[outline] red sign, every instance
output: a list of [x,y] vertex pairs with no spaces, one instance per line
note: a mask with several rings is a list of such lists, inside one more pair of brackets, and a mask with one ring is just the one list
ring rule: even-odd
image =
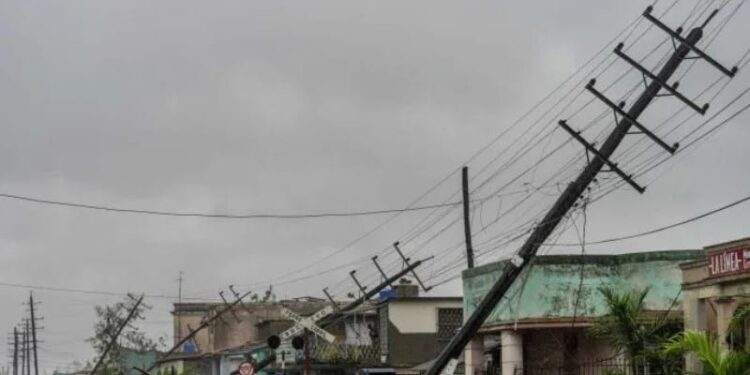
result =
[[240,363],[238,370],[240,375],[253,375],[255,371],[255,369],[252,363],[247,361]]
[[717,252],[709,255],[708,269],[709,277],[720,276],[742,273],[746,272],[750,272],[750,244],[738,247],[732,248]]

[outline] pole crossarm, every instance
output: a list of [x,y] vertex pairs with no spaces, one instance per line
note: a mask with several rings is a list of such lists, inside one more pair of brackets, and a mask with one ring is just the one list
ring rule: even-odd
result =
[[[671,95],[675,96],[697,112],[704,116],[709,106],[708,102],[702,106],[699,106],[676,90],[677,84],[676,82],[674,86],[670,85],[664,80],[656,76],[649,70],[633,59],[622,51],[625,44],[621,43],[616,46],[614,51],[617,55],[641,72],[645,76],[649,77],[653,82],[658,83],[660,87],[668,91]],[[693,29],[699,33],[703,32],[699,29]]]
[[361,293],[364,294],[366,293],[366,289],[359,281],[355,276],[356,270],[352,270],[351,272],[350,270],[350,276],[353,280]]
[[[728,69],[693,44],[689,42],[679,34],[683,31],[679,27],[676,32],[670,28],[652,15],[653,7],[650,6],[644,11],[643,16],[659,28],[669,34],[673,39],[678,41],[683,45],[687,46],[690,50],[716,68],[724,74],[730,77],[730,78],[735,76],[738,70],[737,66]],[[715,15],[717,10],[715,10],[710,17]]]
[[[241,320],[237,315],[233,309],[234,308],[230,308],[229,311],[236,321],[237,323],[241,323]],[[224,291],[220,291],[219,294],[225,306],[229,306],[229,302],[227,300],[224,295]]]
[[[371,258],[371,259],[375,265],[378,271],[384,280],[388,279],[388,277],[380,265],[377,261],[378,257],[377,255],[376,255]],[[391,283],[390,286],[392,288],[395,286]]]
[[639,185],[632,179],[632,175],[627,175],[618,167],[616,163],[611,162],[608,158],[582,137],[579,132],[575,131],[567,124],[565,120],[559,120],[558,124],[570,134],[579,142],[586,147],[587,151],[592,153],[601,160],[614,172],[641,194],[645,192],[645,188]]
[[324,328],[341,318],[345,317],[346,313],[354,309],[360,305],[374,297],[377,293],[397,280],[421,265],[422,263],[430,258],[419,260],[411,264],[405,268],[391,276],[367,292],[362,296],[348,304],[340,308],[340,310],[324,318],[317,323]]
[[[432,287],[426,287],[425,285],[419,277],[415,270],[412,267],[411,273],[425,293],[432,289]],[[397,253],[399,254],[403,261],[405,265],[409,266],[410,262],[409,264],[410,259],[404,256],[403,252],[400,250],[398,241],[397,241],[393,243],[393,246]]]
[[671,154],[675,152],[679,146],[678,142],[671,146],[666,143],[638,121],[630,116],[626,111],[624,111],[621,105],[617,105],[600,92],[594,88],[595,80],[592,79],[586,87],[587,90],[593,94],[599,99],[613,109],[616,113],[632,122],[633,126],[637,128],[644,134],[655,142]]
[[335,311],[339,311],[340,309],[338,305],[333,298],[329,292],[328,293],[328,288],[323,288],[323,292],[331,304],[331,305]]

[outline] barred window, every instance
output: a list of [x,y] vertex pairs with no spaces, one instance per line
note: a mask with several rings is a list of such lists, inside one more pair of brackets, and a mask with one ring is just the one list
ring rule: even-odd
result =
[[451,340],[463,323],[463,308],[438,308],[437,337],[439,342],[446,342]]

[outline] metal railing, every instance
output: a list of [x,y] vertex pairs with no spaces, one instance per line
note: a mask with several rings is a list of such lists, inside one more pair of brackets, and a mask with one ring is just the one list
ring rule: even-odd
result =
[[375,364],[380,362],[380,351],[378,345],[359,346],[342,344],[332,344],[325,342],[317,342],[311,348],[311,355],[314,361],[319,363],[334,364]]

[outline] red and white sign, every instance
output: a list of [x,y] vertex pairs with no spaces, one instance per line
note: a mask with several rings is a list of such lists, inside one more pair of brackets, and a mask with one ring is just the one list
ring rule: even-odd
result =
[[708,273],[710,277],[729,275],[747,272],[750,272],[750,245],[744,245],[739,247],[731,248],[718,252],[710,254],[708,260]]
[[253,364],[251,362],[245,361],[240,364],[238,368],[238,371],[240,375],[252,375],[255,373],[255,369]]

